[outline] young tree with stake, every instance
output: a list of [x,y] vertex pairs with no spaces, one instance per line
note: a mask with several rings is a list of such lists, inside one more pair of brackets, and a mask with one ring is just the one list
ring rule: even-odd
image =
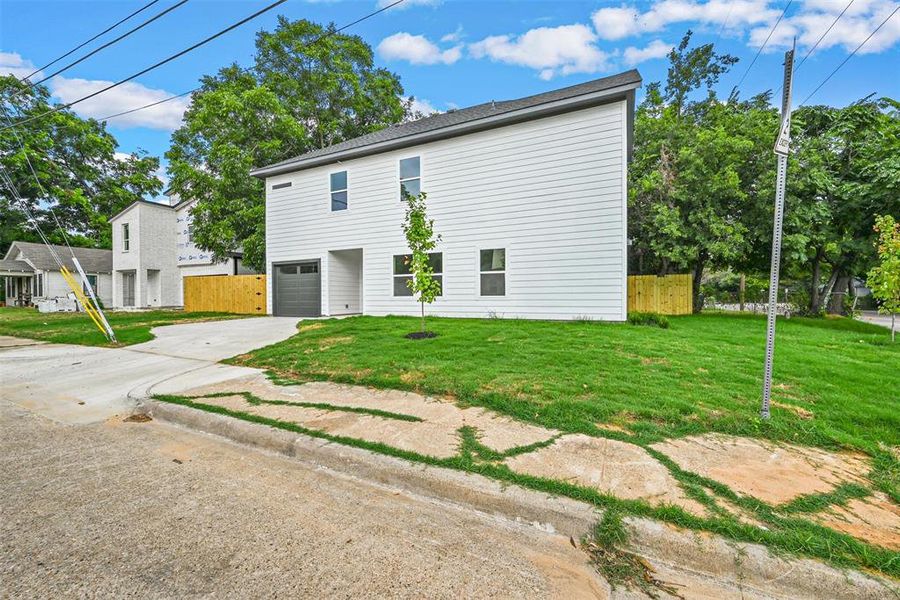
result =
[[882,302],[878,312],[891,314],[891,340],[895,341],[895,315],[900,309],[900,224],[890,215],[876,217],[875,231],[880,235],[877,247],[879,264],[868,273],[867,286],[871,289],[873,296]]
[[441,292],[441,285],[433,276],[434,271],[429,261],[429,254],[441,240],[441,236],[434,233],[434,220],[427,217],[426,202],[427,195],[424,191],[414,196],[402,189],[404,200],[407,204],[404,222],[402,226],[411,254],[409,266],[412,277],[406,284],[421,304],[421,334],[426,334],[425,317],[425,304],[431,304]]

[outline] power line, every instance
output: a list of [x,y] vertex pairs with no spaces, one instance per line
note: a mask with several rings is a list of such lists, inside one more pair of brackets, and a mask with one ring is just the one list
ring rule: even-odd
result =
[[799,106],[803,106],[809,100],[830,80],[832,76],[836,74],[871,38],[900,10],[900,4],[878,25],[875,30],[846,57],[807,97],[801,102]]
[[[381,8],[342,26],[339,28],[330,30],[304,45],[300,48],[305,49],[310,47],[333,35],[337,34],[357,24],[375,16],[405,1],[406,0],[397,0],[391,4]],[[96,119],[99,121],[104,121],[136,112],[156,106],[191,94],[200,91],[201,87],[197,87],[180,94],[124,111]]]
[[110,41],[102,45],[80,58],[55,71],[36,82],[30,83],[29,88],[36,86],[62,73],[86,60],[92,56],[109,47],[136,32],[183,5],[190,0],[180,0],[180,1],[126,32]]
[[738,83],[735,89],[739,89],[752,68],[763,50],[767,45],[777,27],[784,17],[787,11],[794,0],[789,0],[787,4],[770,31],[765,41],[759,49]]
[[851,6],[852,6],[855,0],[850,0],[850,1],[837,17],[809,50],[794,69],[795,73],[818,46]]
[[[55,107],[50,110],[17,122],[15,126],[21,125],[39,118],[64,110],[128,82],[189,53],[271,10],[288,0],[277,0],[245,18],[187,48],[156,63],[128,77],[118,81],[100,90],[94,92],[69,103]],[[0,130],[4,130],[15,125],[8,125],[0,128]]]
[[153,0],[142,7],[131,13],[111,26],[52,61],[34,71],[20,80],[24,82],[37,73],[51,66],[57,62],[63,59],[95,40],[102,36],[126,21],[155,4],[160,0]]

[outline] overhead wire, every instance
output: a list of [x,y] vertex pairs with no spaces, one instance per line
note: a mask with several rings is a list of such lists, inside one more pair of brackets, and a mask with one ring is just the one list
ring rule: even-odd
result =
[[789,0],[784,9],[774,24],[764,42],[757,51],[757,52],[753,59],[736,86],[735,89],[740,89],[741,86],[760,55],[767,45],[778,26],[786,14],[791,5],[794,0]]
[[34,75],[51,66],[57,62],[67,57],[120,25],[158,2],[160,0],[152,0],[128,15],[94,36],[43,66],[36,69],[31,73],[20,80],[24,82]]
[[803,106],[860,50],[900,9],[899,4],[869,35],[866,39],[861,42],[839,65],[832,70],[829,74],[798,106]]
[[29,88],[33,87],[42,83],[62,73],[79,64],[107,48],[119,42],[132,34],[149,25],[169,13],[186,4],[190,0],[180,0],[180,1],[141,23],[128,31],[98,47],[75,61],[71,62],[50,74],[35,82],[29,82]]
[[54,107],[50,110],[17,122],[13,125],[3,126],[0,130],[8,129],[9,127],[22,125],[35,120],[71,107],[126,83],[195,50],[200,47],[222,36],[286,2],[288,0],[276,0],[263,8],[220,31],[160,61],[125,78],[115,82],[99,90],[68,103]]

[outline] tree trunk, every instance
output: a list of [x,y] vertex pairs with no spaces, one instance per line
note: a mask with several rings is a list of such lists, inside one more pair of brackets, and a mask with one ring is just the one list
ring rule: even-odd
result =
[[892,310],[891,315],[891,336],[892,344],[895,340],[895,314]]
[[840,269],[834,266],[831,275],[827,284],[825,288],[823,297],[821,300],[821,304],[827,308],[830,301],[831,295],[838,278],[840,274]]
[[813,315],[817,315],[820,310],[820,297],[818,284],[821,276],[821,265],[822,255],[821,250],[818,250],[813,260],[810,294],[810,313]]
[[696,264],[692,276],[693,314],[699,314],[703,308],[700,293],[702,276],[705,263],[705,260],[701,259]]
[[744,312],[745,303],[746,281],[746,275],[742,273],[740,276],[739,293],[739,308],[740,312]]
[[421,310],[421,329],[422,333],[425,333],[426,329],[425,320],[425,310],[424,308],[425,304],[424,302],[420,302]]

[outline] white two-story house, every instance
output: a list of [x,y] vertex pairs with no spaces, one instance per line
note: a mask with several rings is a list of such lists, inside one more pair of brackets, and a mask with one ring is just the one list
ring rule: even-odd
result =
[[141,200],[134,202],[111,219],[113,246],[113,307],[120,308],[178,307],[183,305],[183,278],[187,276],[228,275],[250,273],[242,266],[239,252],[222,261],[214,261],[211,254],[195,245],[192,238],[192,218],[190,210],[196,201],[181,201],[173,194],[168,204]]
[[418,314],[419,306],[405,283],[410,278],[405,259],[409,251],[401,228],[405,210],[401,190],[427,193],[428,211],[442,240],[432,256],[432,264],[443,294],[429,308],[430,314],[465,317],[625,320],[627,311],[626,167],[631,153],[635,90],[642,84],[638,71],[628,72],[517,100],[494,101],[397,125],[251,172],[266,181],[266,232],[269,313],[277,315]]

